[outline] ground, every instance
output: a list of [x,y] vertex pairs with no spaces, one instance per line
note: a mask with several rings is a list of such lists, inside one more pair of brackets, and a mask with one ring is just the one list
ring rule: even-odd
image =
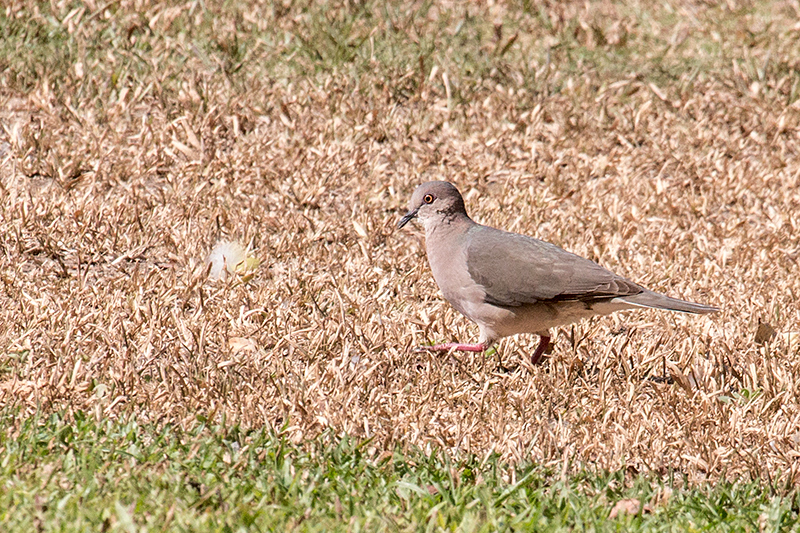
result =
[[[570,475],[590,470],[677,477],[688,485],[746,479],[772,487],[794,487],[800,479],[800,166],[800,76],[798,6],[791,2],[646,2],[356,3],[122,2],[12,1],[0,14],[0,395],[7,435],[18,433],[34,416],[128,421],[191,431],[198,423],[270,432],[299,447],[334,436],[363,440],[370,454],[438,450],[455,460],[495,456],[505,465],[534,464]],[[699,317],[651,311],[621,313],[557,330],[553,351],[540,367],[526,363],[538,339],[523,335],[500,342],[496,353],[446,356],[412,352],[419,343],[477,340],[477,329],[443,301],[429,271],[419,226],[394,229],[415,186],[433,178],[457,183],[475,220],[550,241],[661,293],[720,307],[720,313]],[[206,257],[220,239],[248,245],[260,263],[255,269],[219,280],[208,279]]]

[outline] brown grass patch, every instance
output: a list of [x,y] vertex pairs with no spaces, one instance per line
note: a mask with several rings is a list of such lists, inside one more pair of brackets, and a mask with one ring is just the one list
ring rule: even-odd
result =
[[[592,68],[558,55],[524,66],[542,83],[532,88],[502,51],[512,35],[485,38],[485,52],[496,54],[500,72],[475,78],[412,61],[392,77],[335,67],[315,75],[280,78],[235,75],[260,58],[278,57],[274,48],[253,51],[239,71],[193,52],[189,41],[157,41],[152,62],[180,48],[188,52],[179,83],[154,70],[126,88],[105,86],[96,64],[88,82],[33,79],[2,91],[0,146],[0,405],[21,409],[20,417],[36,411],[83,410],[101,417],[133,412],[140,419],[191,425],[198,415],[242,425],[283,428],[297,443],[326,431],[374,438],[375,446],[417,445],[561,465],[685,472],[692,480],[744,475],[797,482],[800,471],[800,274],[800,180],[796,60],[791,59],[790,7],[776,4],[768,40],[741,47],[719,69],[660,77]],[[551,241],[663,293],[720,306],[723,312],[707,318],[652,312],[626,313],[561,330],[548,363],[532,369],[525,362],[537,339],[523,336],[502,342],[498,357],[465,354],[460,361],[408,351],[416,343],[475,339],[477,330],[442,300],[428,270],[421,232],[393,229],[414,186],[432,177],[456,182],[476,220]],[[638,39],[630,14],[604,3],[586,15],[580,5],[550,8],[551,18],[573,33],[582,50],[614,51],[613,27]],[[262,266],[251,281],[210,282],[205,276],[204,257],[220,237],[254,244]],[[93,25],[118,17],[139,20],[130,36],[145,35],[175,13],[123,2],[115,13],[101,15],[75,30],[91,38]],[[676,62],[690,55],[677,41],[715,30],[702,8],[688,1],[679,8],[701,14],[674,29]],[[753,341],[759,321],[769,322],[778,334],[761,345]],[[504,6],[477,9],[473,16],[507,16]],[[538,36],[520,34],[508,48],[532,46]],[[218,35],[231,40],[240,30],[222,20]],[[759,22],[741,17],[746,30]]]

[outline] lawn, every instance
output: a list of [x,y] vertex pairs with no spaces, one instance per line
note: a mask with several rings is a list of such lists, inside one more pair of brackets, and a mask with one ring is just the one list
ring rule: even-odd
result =
[[301,450],[281,435],[262,430],[247,432],[235,426],[198,424],[186,433],[171,426],[142,426],[131,420],[97,422],[91,417],[78,413],[68,422],[56,415],[26,420],[13,435],[3,437],[2,492],[0,496],[0,520],[6,531],[137,531],[148,530],[193,531],[419,531],[556,531],[571,530],[644,531],[741,530],[784,531],[796,526],[800,495],[781,496],[753,481],[688,487],[675,472],[665,480],[646,474],[585,472],[571,476],[533,464],[505,465],[494,455],[454,460],[439,452],[424,453],[420,449],[381,451],[370,443],[323,434]]

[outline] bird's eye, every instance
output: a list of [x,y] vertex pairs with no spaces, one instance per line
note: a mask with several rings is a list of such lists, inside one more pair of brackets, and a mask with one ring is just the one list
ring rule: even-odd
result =
[[434,200],[434,196],[431,194],[427,194],[423,197],[423,201],[427,204],[431,204]]

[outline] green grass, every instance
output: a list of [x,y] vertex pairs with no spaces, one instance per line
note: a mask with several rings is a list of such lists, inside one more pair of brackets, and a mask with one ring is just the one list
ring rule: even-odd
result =
[[[4,531],[285,531],[516,531],[520,530],[713,531],[797,531],[800,493],[790,491],[778,496],[757,482],[722,482],[712,486],[683,489],[681,480],[672,476],[672,484],[644,474],[583,472],[567,477],[537,465],[518,465],[515,470],[493,457],[451,461],[442,453],[413,450],[380,453],[369,443],[329,436],[298,446],[268,431],[244,432],[236,428],[198,426],[190,431],[139,424],[132,420],[95,422],[93,417],[80,415],[68,421],[56,415],[22,421],[18,432],[0,437],[0,528]],[[650,510],[608,518],[615,502],[634,497]],[[658,498],[671,484],[674,489],[669,498]],[[7,414],[2,426],[14,426]]]
[[588,75],[595,90],[600,84],[633,77],[661,84],[679,83],[682,91],[691,91],[693,80],[729,70],[735,62],[750,81],[760,81],[770,87],[788,75],[794,83],[785,98],[791,103],[798,95],[796,65],[785,59],[787,50],[797,46],[797,37],[791,30],[772,23],[771,4],[757,3],[732,10],[723,5],[698,8],[690,19],[667,4],[612,3],[615,17],[604,16],[600,8],[567,10],[563,13],[527,2],[513,3],[495,17],[487,8],[458,4],[445,8],[430,2],[358,2],[344,5],[301,1],[285,8],[274,5],[254,6],[242,1],[159,4],[139,10],[113,3],[94,13],[81,2],[50,3],[29,1],[0,13],[0,81],[6,88],[25,93],[45,79],[72,105],[96,97],[99,112],[126,87],[146,88],[137,98],[152,92],[166,103],[173,102],[190,77],[202,99],[204,84],[224,84],[234,94],[253,92],[268,80],[324,80],[333,72],[356,80],[367,73],[384,82],[397,100],[411,98],[427,81],[432,70],[448,74],[454,103],[459,104],[500,85],[526,88],[528,97],[561,91],[577,78]]

